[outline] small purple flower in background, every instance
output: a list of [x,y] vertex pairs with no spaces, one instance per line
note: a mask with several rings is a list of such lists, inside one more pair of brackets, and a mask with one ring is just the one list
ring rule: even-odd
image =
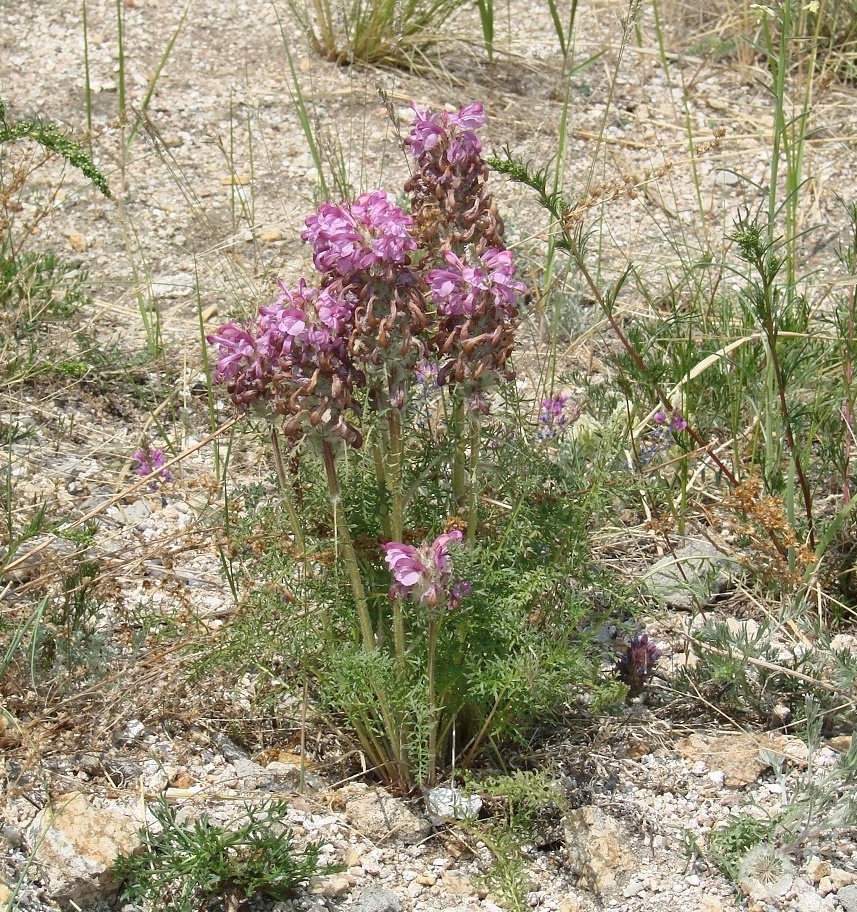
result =
[[165,464],[167,460],[164,451],[160,449],[151,449],[145,444],[133,454],[133,458],[136,463],[135,474],[141,477],[155,476],[150,487],[153,491],[157,488],[158,482],[167,483],[174,481],[174,477]]
[[325,203],[320,206],[317,213],[305,219],[307,228],[300,236],[313,247],[313,262],[319,271],[342,277],[351,277],[378,264],[404,266],[409,252],[415,250],[417,245],[410,232],[414,220],[397,206],[389,201],[385,192],[379,190],[361,195],[352,205],[346,202],[340,205]]
[[653,414],[652,419],[655,423],[661,426],[667,426],[669,430],[673,432],[686,430],[688,426],[687,422],[680,411],[676,409],[669,415],[663,410],[660,409]]
[[643,465],[650,465],[659,454],[666,453],[675,442],[673,434],[687,429],[688,423],[679,410],[675,409],[670,412],[659,408],[652,416],[652,421],[656,425],[642,444],[639,453],[640,460]]
[[436,364],[422,359],[415,367],[415,377],[418,383],[424,390],[427,394],[431,390],[437,388],[437,382],[438,368]]
[[450,581],[452,568],[448,545],[462,541],[462,533],[456,530],[439,536],[430,544],[426,544],[419,548],[399,542],[392,542],[381,545],[385,552],[385,559],[394,578],[394,583],[389,592],[390,598],[406,597],[430,608],[445,604],[452,608],[459,607],[461,600],[472,592],[472,588],[467,581]]
[[539,417],[539,429],[537,433],[537,440],[563,437],[566,432],[579,418],[581,409],[578,403],[567,409],[570,398],[567,394],[559,393],[553,396],[541,399],[541,409]]
[[653,673],[662,654],[653,641],[644,633],[632,637],[625,651],[618,660],[615,667],[620,678],[629,688],[628,697],[638,696],[643,690]]

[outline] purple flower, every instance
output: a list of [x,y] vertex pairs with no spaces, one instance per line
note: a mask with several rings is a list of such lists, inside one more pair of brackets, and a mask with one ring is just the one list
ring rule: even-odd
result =
[[477,265],[469,265],[451,251],[445,251],[444,258],[449,268],[431,270],[427,277],[432,296],[442,315],[450,315],[472,317],[480,305],[493,307],[499,318],[507,320],[516,315],[516,294],[525,292],[525,285],[514,280],[515,266],[511,251],[491,248],[480,256]]
[[672,431],[682,431],[687,429],[688,423],[683,416],[677,409],[673,413],[671,420],[670,425]]
[[629,696],[636,696],[640,694],[651,676],[662,654],[653,641],[645,633],[632,637],[625,651],[620,657],[616,664],[616,670],[620,678],[629,688]]
[[300,236],[313,247],[313,261],[318,271],[348,278],[377,264],[400,266],[406,264],[408,252],[416,249],[417,244],[410,232],[414,220],[387,199],[386,192],[379,190],[360,196],[352,205],[346,202],[340,205],[325,203],[320,206],[317,214],[306,218],[306,229]]
[[539,417],[539,430],[536,437],[540,440],[563,436],[569,424],[569,416],[565,414],[565,409],[570,397],[562,392],[554,396],[541,399],[541,411]]
[[391,542],[382,545],[386,561],[395,581],[389,592],[390,598],[407,597],[430,608],[445,604],[457,609],[461,600],[473,590],[467,581],[451,581],[451,562],[448,545],[462,540],[462,533],[457,530],[439,536],[430,544],[424,544],[421,549],[399,542]]
[[166,464],[166,456],[162,449],[151,449],[145,444],[133,454],[133,458],[137,464],[135,474],[141,477],[156,476],[150,488],[155,489],[158,481],[165,483],[174,482],[174,478]]
[[256,356],[255,339],[245,330],[234,322],[225,324],[215,333],[210,334],[206,338],[209,343],[217,346],[218,359],[215,371],[215,381],[220,382],[228,382],[235,379],[241,372],[243,367]]
[[687,429],[688,423],[678,409],[672,410],[670,415],[662,409],[658,409],[652,416],[652,420],[657,424],[662,426],[667,425],[670,431],[682,431]]
[[443,111],[432,113],[412,103],[414,114],[414,121],[410,136],[405,139],[405,146],[418,161],[428,157],[445,157],[448,163],[457,163],[479,156],[482,148],[481,143],[475,133],[484,123],[483,105],[477,103],[466,106],[456,113]]
[[436,364],[425,360],[422,360],[415,365],[415,376],[418,384],[426,390],[432,389],[437,387],[437,379],[438,369]]

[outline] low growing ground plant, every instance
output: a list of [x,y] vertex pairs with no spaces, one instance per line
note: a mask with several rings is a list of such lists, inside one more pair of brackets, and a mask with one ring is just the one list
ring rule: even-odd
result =
[[297,887],[314,875],[332,873],[342,868],[320,862],[321,844],[312,842],[302,849],[296,849],[292,831],[282,823],[287,811],[285,802],[274,802],[250,808],[227,828],[216,826],[205,815],[188,824],[179,823],[177,809],[161,800],[150,808],[157,826],[141,830],[143,849],[139,852],[119,857],[113,868],[113,875],[121,884],[121,895],[124,900],[167,912],[198,912],[211,907],[212,901],[221,901],[226,910],[233,910],[257,896],[282,901],[292,896]]
[[312,246],[317,286],[302,280],[246,324],[229,323],[208,337],[217,352],[216,380],[226,386],[238,410],[267,426],[288,528],[268,566],[289,589],[289,618],[276,624],[328,712],[344,714],[372,771],[399,792],[433,784],[453,765],[466,766],[484,749],[525,734],[532,723],[566,701],[574,687],[591,682],[595,668],[583,629],[593,613],[578,579],[586,564],[586,526],[592,498],[557,459],[545,427],[560,433],[566,399],[544,399],[541,420],[531,418],[533,403],[515,382],[511,359],[525,288],[518,278],[490,186],[477,132],[483,121],[482,105],[471,105],[455,113],[433,113],[414,106],[414,126],[404,145],[417,167],[404,188],[410,202],[409,215],[380,190],[339,205],[325,203],[307,221],[303,239]]

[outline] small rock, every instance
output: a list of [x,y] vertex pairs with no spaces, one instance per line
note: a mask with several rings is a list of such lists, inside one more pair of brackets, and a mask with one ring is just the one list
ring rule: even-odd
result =
[[186,770],[179,770],[170,777],[169,781],[169,785],[174,788],[186,789],[191,787],[195,784],[195,779]]
[[837,867],[829,867],[828,876],[833,890],[839,890],[844,887],[857,884],[857,874]]
[[644,884],[637,880],[631,880],[623,887],[622,892],[623,897],[627,899],[635,897],[645,889]]
[[402,903],[398,895],[393,891],[387,888],[378,886],[368,886],[361,891],[351,906],[352,912],[402,912]]
[[470,895],[474,893],[474,888],[469,876],[459,871],[449,870],[442,873],[441,878],[444,886],[449,893],[456,895]]
[[346,875],[340,874],[334,874],[330,875],[320,876],[311,878],[307,886],[307,890],[311,895],[322,896],[330,899],[344,896],[349,890],[351,886],[351,881]]
[[436,826],[440,826],[451,820],[462,820],[471,819],[477,816],[483,805],[482,799],[477,795],[468,796],[463,794],[461,790],[443,787],[438,787],[430,790],[426,796],[426,805],[430,820]]
[[733,186],[738,184],[740,179],[734,171],[720,169],[716,171],[714,179],[716,184],[720,186]]
[[345,808],[346,817],[351,825],[377,843],[389,839],[396,839],[407,844],[419,842],[429,836],[432,831],[431,823],[426,819],[418,816],[408,808],[404,801],[394,798],[381,790],[375,789],[347,801]]
[[86,238],[83,234],[76,232],[70,232],[66,235],[70,248],[76,252],[81,253],[86,252],[88,246]]
[[691,539],[682,547],[658,561],[646,575],[645,582],[653,596],[671,608],[689,610],[706,604],[713,594],[723,592],[733,584],[740,570],[738,559],[723,554],[705,539]]
[[797,739],[774,735],[752,735],[738,733],[709,738],[694,734],[677,742],[676,748],[695,767],[701,760],[709,770],[723,772],[725,788],[737,789],[756,781],[760,774],[771,765],[771,760],[776,757],[785,757],[800,766],[803,761],[805,745]]
[[142,845],[138,832],[141,822],[134,819],[129,811],[116,804],[106,808],[95,808],[83,794],[75,792],[58,798],[38,814],[27,831],[27,841],[48,885],[51,896],[64,908],[88,908],[115,892],[119,885],[110,874],[111,868],[119,855],[132,853]]
[[812,856],[804,867],[804,871],[813,883],[818,883],[823,877],[827,877],[830,872],[830,863],[817,856]]
[[832,896],[823,897],[815,891],[811,892],[799,894],[795,899],[792,907],[798,912],[833,912],[835,905]]
[[193,274],[186,272],[176,273],[176,274],[160,276],[153,281],[151,287],[151,293],[154,298],[182,298],[189,297],[196,293],[196,280]]
[[21,830],[17,827],[10,825],[4,825],[0,827],[0,839],[5,847],[13,849],[22,847],[23,837]]
[[603,898],[618,892],[638,865],[637,854],[632,850],[617,821],[595,806],[588,806],[572,811],[564,820],[565,836],[570,867],[577,875],[582,886]]
[[825,745],[832,750],[841,753],[847,752],[850,748],[852,739],[850,735],[839,735],[826,740]]
[[836,897],[846,912],[857,912],[857,885],[849,885],[841,888],[836,892]]
[[119,746],[130,745],[144,737],[147,732],[145,725],[139,720],[133,719],[128,721],[123,729],[114,733],[114,742]]

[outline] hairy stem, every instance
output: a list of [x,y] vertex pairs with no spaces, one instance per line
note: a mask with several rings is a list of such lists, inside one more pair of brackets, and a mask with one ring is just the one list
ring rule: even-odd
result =
[[270,437],[278,481],[291,526],[295,544],[300,555],[305,555],[305,542],[300,522],[295,505],[291,487],[286,471],[279,440],[279,435],[275,424],[270,425]]
[[376,644],[364,588],[354,547],[341,499],[333,451],[329,441],[325,440],[322,445],[323,458],[330,495],[336,534],[336,541],[341,544],[342,556],[347,568],[350,583],[358,614],[364,649],[368,651],[374,651]]

